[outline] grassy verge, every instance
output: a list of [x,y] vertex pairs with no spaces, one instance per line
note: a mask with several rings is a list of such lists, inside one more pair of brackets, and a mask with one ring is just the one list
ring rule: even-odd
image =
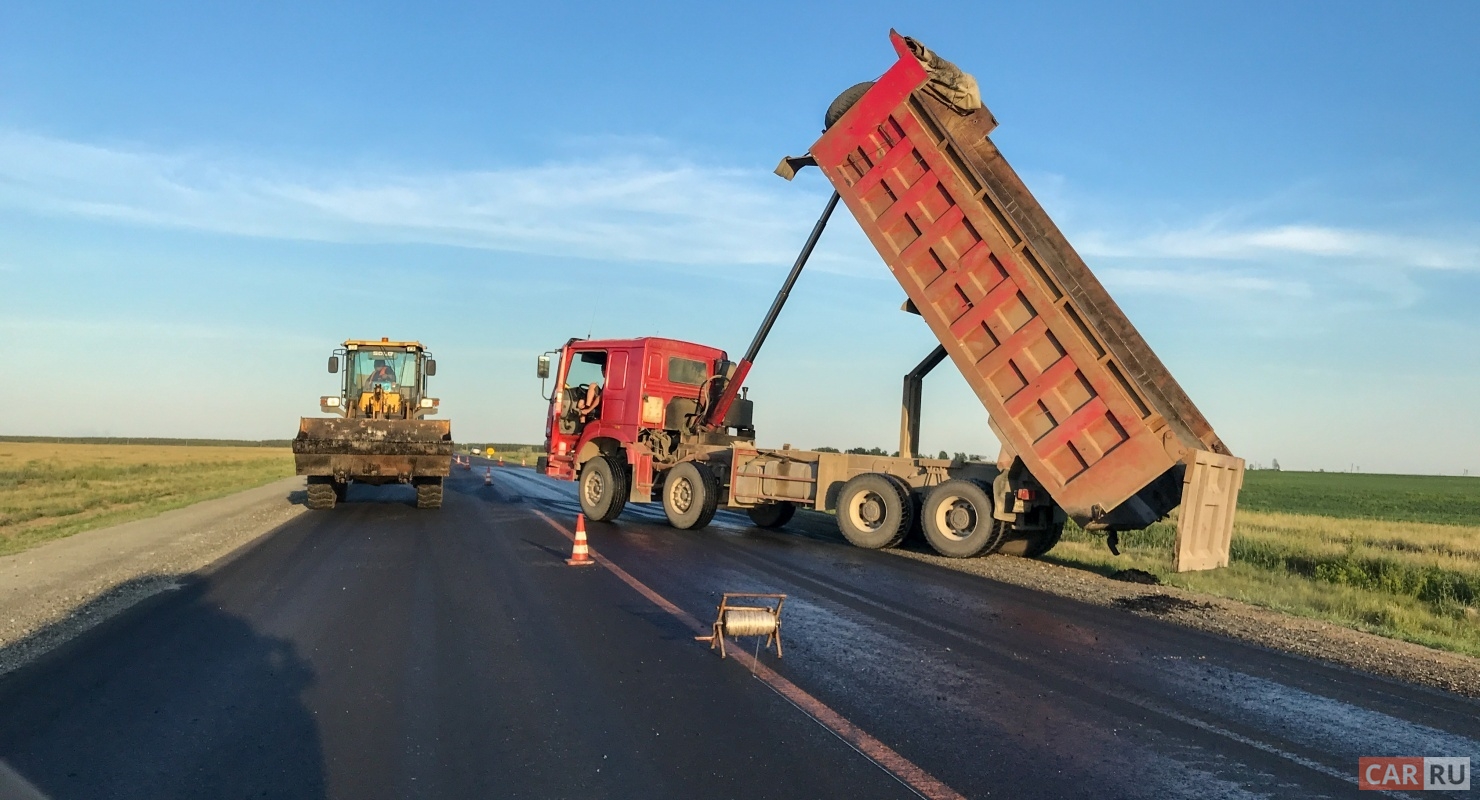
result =
[[291,452],[280,448],[47,443],[0,441],[0,555],[17,552],[50,540],[87,530],[147,516],[264,484],[294,474]]
[[[1111,556],[1101,538],[1072,527],[1046,560],[1108,574],[1120,569],[1139,568],[1157,575],[1166,584],[1246,602],[1438,648],[1480,656],[1480,514],[1459,517],[1470,524],[1442,524],[1412,519],[1449,519],[1480,493],[1480,480],[1390,476],[1311,474],[1252,473],[1251,491],[1240,502],[1228,569],[1178,574],[1170,570],[1175,521],[1162,522],[1143,532],[1122,535],[1122,557]],[[1273,505],[1329,513],[1291,513],[1269,510]]]

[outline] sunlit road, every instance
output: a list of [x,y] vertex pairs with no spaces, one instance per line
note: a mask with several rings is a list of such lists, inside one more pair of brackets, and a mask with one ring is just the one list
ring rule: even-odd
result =
[[[1006,797],[1355,797],[1357,757],[1365,755],[1467,755],[1480,764],[1480,703],[1322,665],[1106,608],[1090,606],[847,545],[814,521],[789,532],[762,531],[726,512],[706,532],[679,532],[665,525],[660,507],[631,507],[617,523],[590,525],[591,545],[609,566],[568,568],[574,489],[518,469],[495,469],[488,487],[480,469],[454,472],[443,510],[417,512],[406,489],[355,487],[337,510],[303,514],[215,573],[147,602],[0,683],[0,758],[44,795],[57,798],[286,797],[832,797],[993,796]],[[784,659],[760,651],[758,678],[743,658],[721,659],[697,641],[686,617],[708,622],[722,591],[786,592]]]

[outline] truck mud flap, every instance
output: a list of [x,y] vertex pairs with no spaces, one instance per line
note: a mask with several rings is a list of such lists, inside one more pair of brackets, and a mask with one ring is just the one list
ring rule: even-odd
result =
[[1194,452],[1192,461],[1184,472],[1183,490],[1174,548],[1174,570],[1179,572],[1213,569],[1228,566],[1235,509],[1244,474],[1244,460],[1231,456],[1200,450]]

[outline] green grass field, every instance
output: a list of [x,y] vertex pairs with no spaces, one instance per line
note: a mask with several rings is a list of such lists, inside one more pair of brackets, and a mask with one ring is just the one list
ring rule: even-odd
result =
[[1444,476],[1420,476],[1353,473],[1289,472],[1261,470],[1247,472],[1238,505],[1243,510],[1323,516],[1345,519],[1365,519],[1475,526],[1480,524],[1480,478]]
[[0,555],[17,552],[44,542],[86,530],[153,515],[174,508],[258,486],[294,473],[292,454],[285,448],[238,446],[203,446],[67,443],[0,440]]
[[1480,655],[1480,478],[1259,471],[1248,473],[1240,499],[1228,569],[1178,574],[1170,570],[1175,521],[1162,522],[1141,533],[1122,535],[1120,558],[1109,554],[1103,539],[1072,527],[1046,560],[1108,574],[1123,568],[1139,568],[1156,574],[1164,583],[1458,652]]

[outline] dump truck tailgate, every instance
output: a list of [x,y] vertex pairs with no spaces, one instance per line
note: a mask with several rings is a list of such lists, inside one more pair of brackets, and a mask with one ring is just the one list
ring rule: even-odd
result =
[[[900,59],[810,150],[907,294],[988,411],[1002,445],[1017,455],[1071,517],[1086,527],[1137,528],[1165,515],[1181,501],[1184,476],[1199,450],[1218,455],[1218,469],[1243,471],[1208,423],[987,137],[996,124],[985,107],[964,114],[923,90],[930,76],[897,34],[892,35]],[[1236,496],[1238,479],[1224,479]]]

